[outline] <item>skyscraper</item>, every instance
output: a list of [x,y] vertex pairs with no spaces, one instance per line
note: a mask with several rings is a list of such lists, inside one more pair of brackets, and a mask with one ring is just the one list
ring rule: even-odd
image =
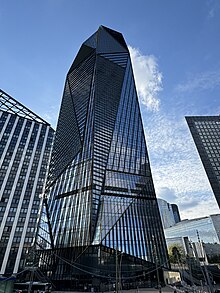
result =
[[159,208],[161,218],[163,227],[164,229],[170,227],[174,225],[178,222],[180,222],[180,217],[178,207],[177,205],[168,203],[168,202],[162,199],[158,198],[157,200]]
[[171,204],[172,209],[174,217],[175,223],[177,223],[181,221],[179,210],[178,206],[175,204]]
[[[101,25],[98,30],[87,40],[82,45],[67,75],[58,122],[45,198],[45,207],[42,216],[37,244],[40,249],[40,262],[42,270],[50,270],[53,282],[59,287],[78,287],[83,284],[88,288],[88,284],[98,285],[114,281],[120,271],[126,283],[130,280],[135,281],[137,276],[141,278],[150,278],[150,274],[155,274],[155,265],[161,267],[168,265],[165,241],[154,189],[139,106],[128,48],[122,34]],[[116,269],[117,260],[120,264],[120,269]]]
[[220,207],[220,116],[194,116],[190,117],[185,117],[187,122],[198,151],[204,167],[219,207]]
[[42,196],[52,143],[54,132],[50,125],[41,118],[4,92],[0,89],[0,275],[10,276],[12,274],[16,274],[24,269],[25,261],[28,249],[33,243],[36,235],[37,224],[39,217],[39,209]]

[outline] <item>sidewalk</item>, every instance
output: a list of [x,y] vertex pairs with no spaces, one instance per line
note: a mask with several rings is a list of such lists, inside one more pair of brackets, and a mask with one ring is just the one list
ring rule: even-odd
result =
[[[119,293],[152,293],[159,293],[159,289],[151,288],[139,288],[139,289],[121,290],[120,289]],[[171,287],[166,286],[161,288],[161,293],[174,293],[174,289]],[[52,293],[87,293],[89,292],[85,292],[69,291],[52,291]],[[105,291],[104,293],[115,293],[115,291]],[[185,292],[181,290],[176,289],[178,290],[176,290],[177,293],[181,292]],[[98,293],[102,293],[103,292],[100,292]],[[94,293],[96,293],[95,291]]]

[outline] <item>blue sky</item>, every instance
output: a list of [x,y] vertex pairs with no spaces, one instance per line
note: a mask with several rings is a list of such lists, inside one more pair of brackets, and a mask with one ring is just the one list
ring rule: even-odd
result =
[[46,119],[55,126],[63,89],[66,74],[82,42],[88,38],[101,24],[122,32],[130,48],[139,96],[156,191],[158,196],[167,200],[178,204],[183,218],[192,218],[220,212],[218,208],[187,126],[184,117],[186,115],[220,115],[220,0],[142,0],[138,1],[120,0],[103,1],[99,0],[40,0],[36,1],[24,0],[0,0],[0,34],[1,38],[0,55],[0,87],[15,98]]

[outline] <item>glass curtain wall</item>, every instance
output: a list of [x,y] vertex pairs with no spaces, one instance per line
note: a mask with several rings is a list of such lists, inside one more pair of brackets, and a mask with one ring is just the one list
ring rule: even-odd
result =
[[125,281],[138,276],[143,278],[147,275],[143,272],[153,270],[155,275],[155,265],[159,267],[167,267],[167,251],[151,174],[144,133],[129,53],[127,46],[121,34],[108,28],[101,26],[96,33],[83,43],[67,75],[58,123],[49,175],[45,197],[45,206],[42,216],[37,244],[40,250],[41,267],[46,270],[52,268],[50,273],[55,281],[60,280],[60,286],[64,286],[63,280],[76,287],[80,284],[112,282],[115,278],[117,260],[121,265],[120,270]]

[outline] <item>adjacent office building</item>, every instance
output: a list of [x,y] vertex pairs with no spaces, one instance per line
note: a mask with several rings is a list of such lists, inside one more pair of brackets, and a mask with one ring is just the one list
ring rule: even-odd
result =
[[180,218],[179,210],[177,205],[168,203],[168,202],[162,199],[158,198],[157,200],[159,208],[161,218],[163,227],[164,229],[172,226],[181,221]]
[[122,34],[101,25],[98,30],[87,40],[82,45],[67,75],[58,122],[47,185],[47,191],[44,199],[45,205],[42,215],[37,243],[40,257],[40,269],[50,274],[53,282],[59,288],[84,286],[106,284],[112,284],[113,280],[117,283],[117,275],[120,270],[120,279],[126,282],[133,282],[138,278],[150,277],[150,274],[155,274],[155,265],[162,267],[168,266],[166,246],[152,178],[141,117],[129,53],[128,49]]
[[47,170],[54,132],[48,123],[17,101],[1,90],[0,91],[0,275],[5,276],[9,276],[17,273],[24,269],[26,256],[29,248],[33,243],[36,233],[39,211]]
[[198,151],[204,167],[211,185],[214,194],[216,198],[217,202],[220,208],[220,116],[193,116],[191,117],[186,117],[186,119]]
[[202,259],[203,257],[207,262],[206,254],[210,259],[214,257],[219,255],[220,251],[220,215],[217,214],[204,217],[181,221],[173,226],[165,229],[165,235],[168,248],[172,245],[177,244],[183,247],[186,254],[192,254],[192,252],[195,257],[196,253],[198,257]]
[[217,215],[212,215],[204,217],[187,220],[184,220],[178,223],[173,226],[166,229],[165,230],[165,234],[166,238],[184,237],[188,237],[192,242],[198,242],[198,237],[199,235],[200,240],[204,242],[205,243],[220,244],[220,214],[215,214]]
[[177,223],[181,221],[181,219],[178,206],[175,204],[171,204],[171,206],[175,222],[176,223]]

